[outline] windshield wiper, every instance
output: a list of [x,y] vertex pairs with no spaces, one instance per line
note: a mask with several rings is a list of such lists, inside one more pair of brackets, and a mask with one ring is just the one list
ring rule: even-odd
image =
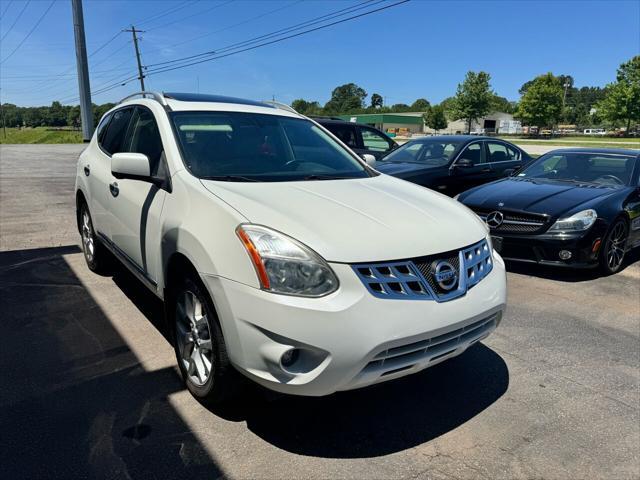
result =
[[331,175],[315,174],[314,174],[303,177],[303,180],[336,180],[349,179],[353,179],[354,177],[337,176]]
[[206,180],[222,181],[237,182],[260,182],[260,180],[248,177],[236,175],[220,175],[216,176],[204,176],[199,179]]

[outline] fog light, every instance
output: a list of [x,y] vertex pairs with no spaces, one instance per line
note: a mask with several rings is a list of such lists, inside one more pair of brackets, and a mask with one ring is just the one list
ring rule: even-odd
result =
[[559,253],[559,258],[562,260],[569,260],[572,256],[572,252],[568,250],[561,250]]
[[287,370],[290,367],[298,360],[299,356],[299,349],[293,348],[284,352],[280,358],[280,363],[283,369]]

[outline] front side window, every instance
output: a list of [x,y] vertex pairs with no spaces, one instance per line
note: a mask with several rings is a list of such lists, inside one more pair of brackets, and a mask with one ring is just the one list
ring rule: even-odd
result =
[[612,186],[629,185],[636,161],[634,156],[575,152],[567,152],[565,153],[548,154],[541,157],[519,173],[519,177],[583,183],[591,183]]
[[171,117],[185,164],[196,177],[230,181],[287,181],[344,178],[365,178],[373,175],[367,168],[320,128],[308,120],[272,115],[235,112],[172,112]]
[[374,151],[383,152],[389,151],[392,147],[390,140],[385,136],[376,131],[366,128],[361,128],[361,132],[364,148]]
[[122,152],[125,146],[125,137],[132,114],[133,110],[132,108],[124,108],[113,113],[112,119],[108,126],[104,135],[104,138],[101,146],[109,155],[113,155],[115,153]]
[[145,154],[149,159],[151,175],[157,175],[160,167],[163,148],[158,126],[152,113],[145,108],[137,108],[132,118],[131,123],[130,137],[126,151]]
[[470,145],[464,150],[460,156],[461,159],[467,159],[472,161],[474,165],[478,165],[486,162],[482,153],[482,144],[478,142]]

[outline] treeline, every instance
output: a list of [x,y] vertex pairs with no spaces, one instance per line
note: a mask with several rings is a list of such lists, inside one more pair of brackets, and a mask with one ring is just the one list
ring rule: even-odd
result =
[[[65,127],[80,128],[80,109],[79,105],[73,106],[62,105],[59,101],[54,101],[50,106],[28,107],[22,107],[9,103],[2,104],[2,113],[6,127]],[[93,104],[93,117],[95,126],[104,113],[113,107],[115,103],[106,103],[101,105]]]
[[526,125],[552,128],[560,124],[575,125],[579,128],[602,126],[613,128],[624,127],[628,133],[634,124],[640,121],[640,56],[636,56],[618,67],[616,81],[602,88],[586,86],[576,89],[572,75],[556,75],[548,73],[525,82],[519,90],[520,97],[519,101],[510,101],[496,94],[490,85],[491,76],[485,72],[469,72],[458,86],[455,95],[447,98],[438,105],[431,105],[427,99],[421,98],[409,105],[401,104],[385,105],[383,96],[379,93],[373,93],[367,102],[368,93],[361,87],[352,83],[336,87],[332,92],[330,100],[323,106],[317,101],[298,99],[292,102],[292,107],[305,115],[327,115],[373,113],[423,112],[426,125],[436,130],[446,128],[446,121],[464,119],[470,131],[472,122],[490,113],[499,111],[512,114]]

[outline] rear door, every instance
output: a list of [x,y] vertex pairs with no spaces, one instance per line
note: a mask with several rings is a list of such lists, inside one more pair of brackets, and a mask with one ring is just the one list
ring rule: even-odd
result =
[[[129,179],[114,179],[118,194],[111,194],[112,232],[112,241],[118,252],[122,254],[151,282],[156,283],[161,261],[151,252],[158,252],[160,239],[159,220],[167,191],[148,181]],[[168,182],[168,172],[163,144],[155,117],[147,107],[137,106],[133,114],[122,151],[146,154],[149,159],[151,176],[164,179]]]
[[492,170],[492,179],[497,179],[505,176],[505,171],[509,169],[516,169],[522,166],[522,157],[520,151],[516,148],[501,141],[485,140],[487,162],[490,166]]
[[111,172],[111,155],[121,150],[133,111],[133,107],[126,107],[115,111],[103,120],[107,120],[104,126],[102,122],[98,128],[98,141],[99,149],[95,156],[84,168],[84,172],[88,177],[91,200],[90,205],[94,228],[100,238],[111,240],[112,225],[110,184],[115,180]]

